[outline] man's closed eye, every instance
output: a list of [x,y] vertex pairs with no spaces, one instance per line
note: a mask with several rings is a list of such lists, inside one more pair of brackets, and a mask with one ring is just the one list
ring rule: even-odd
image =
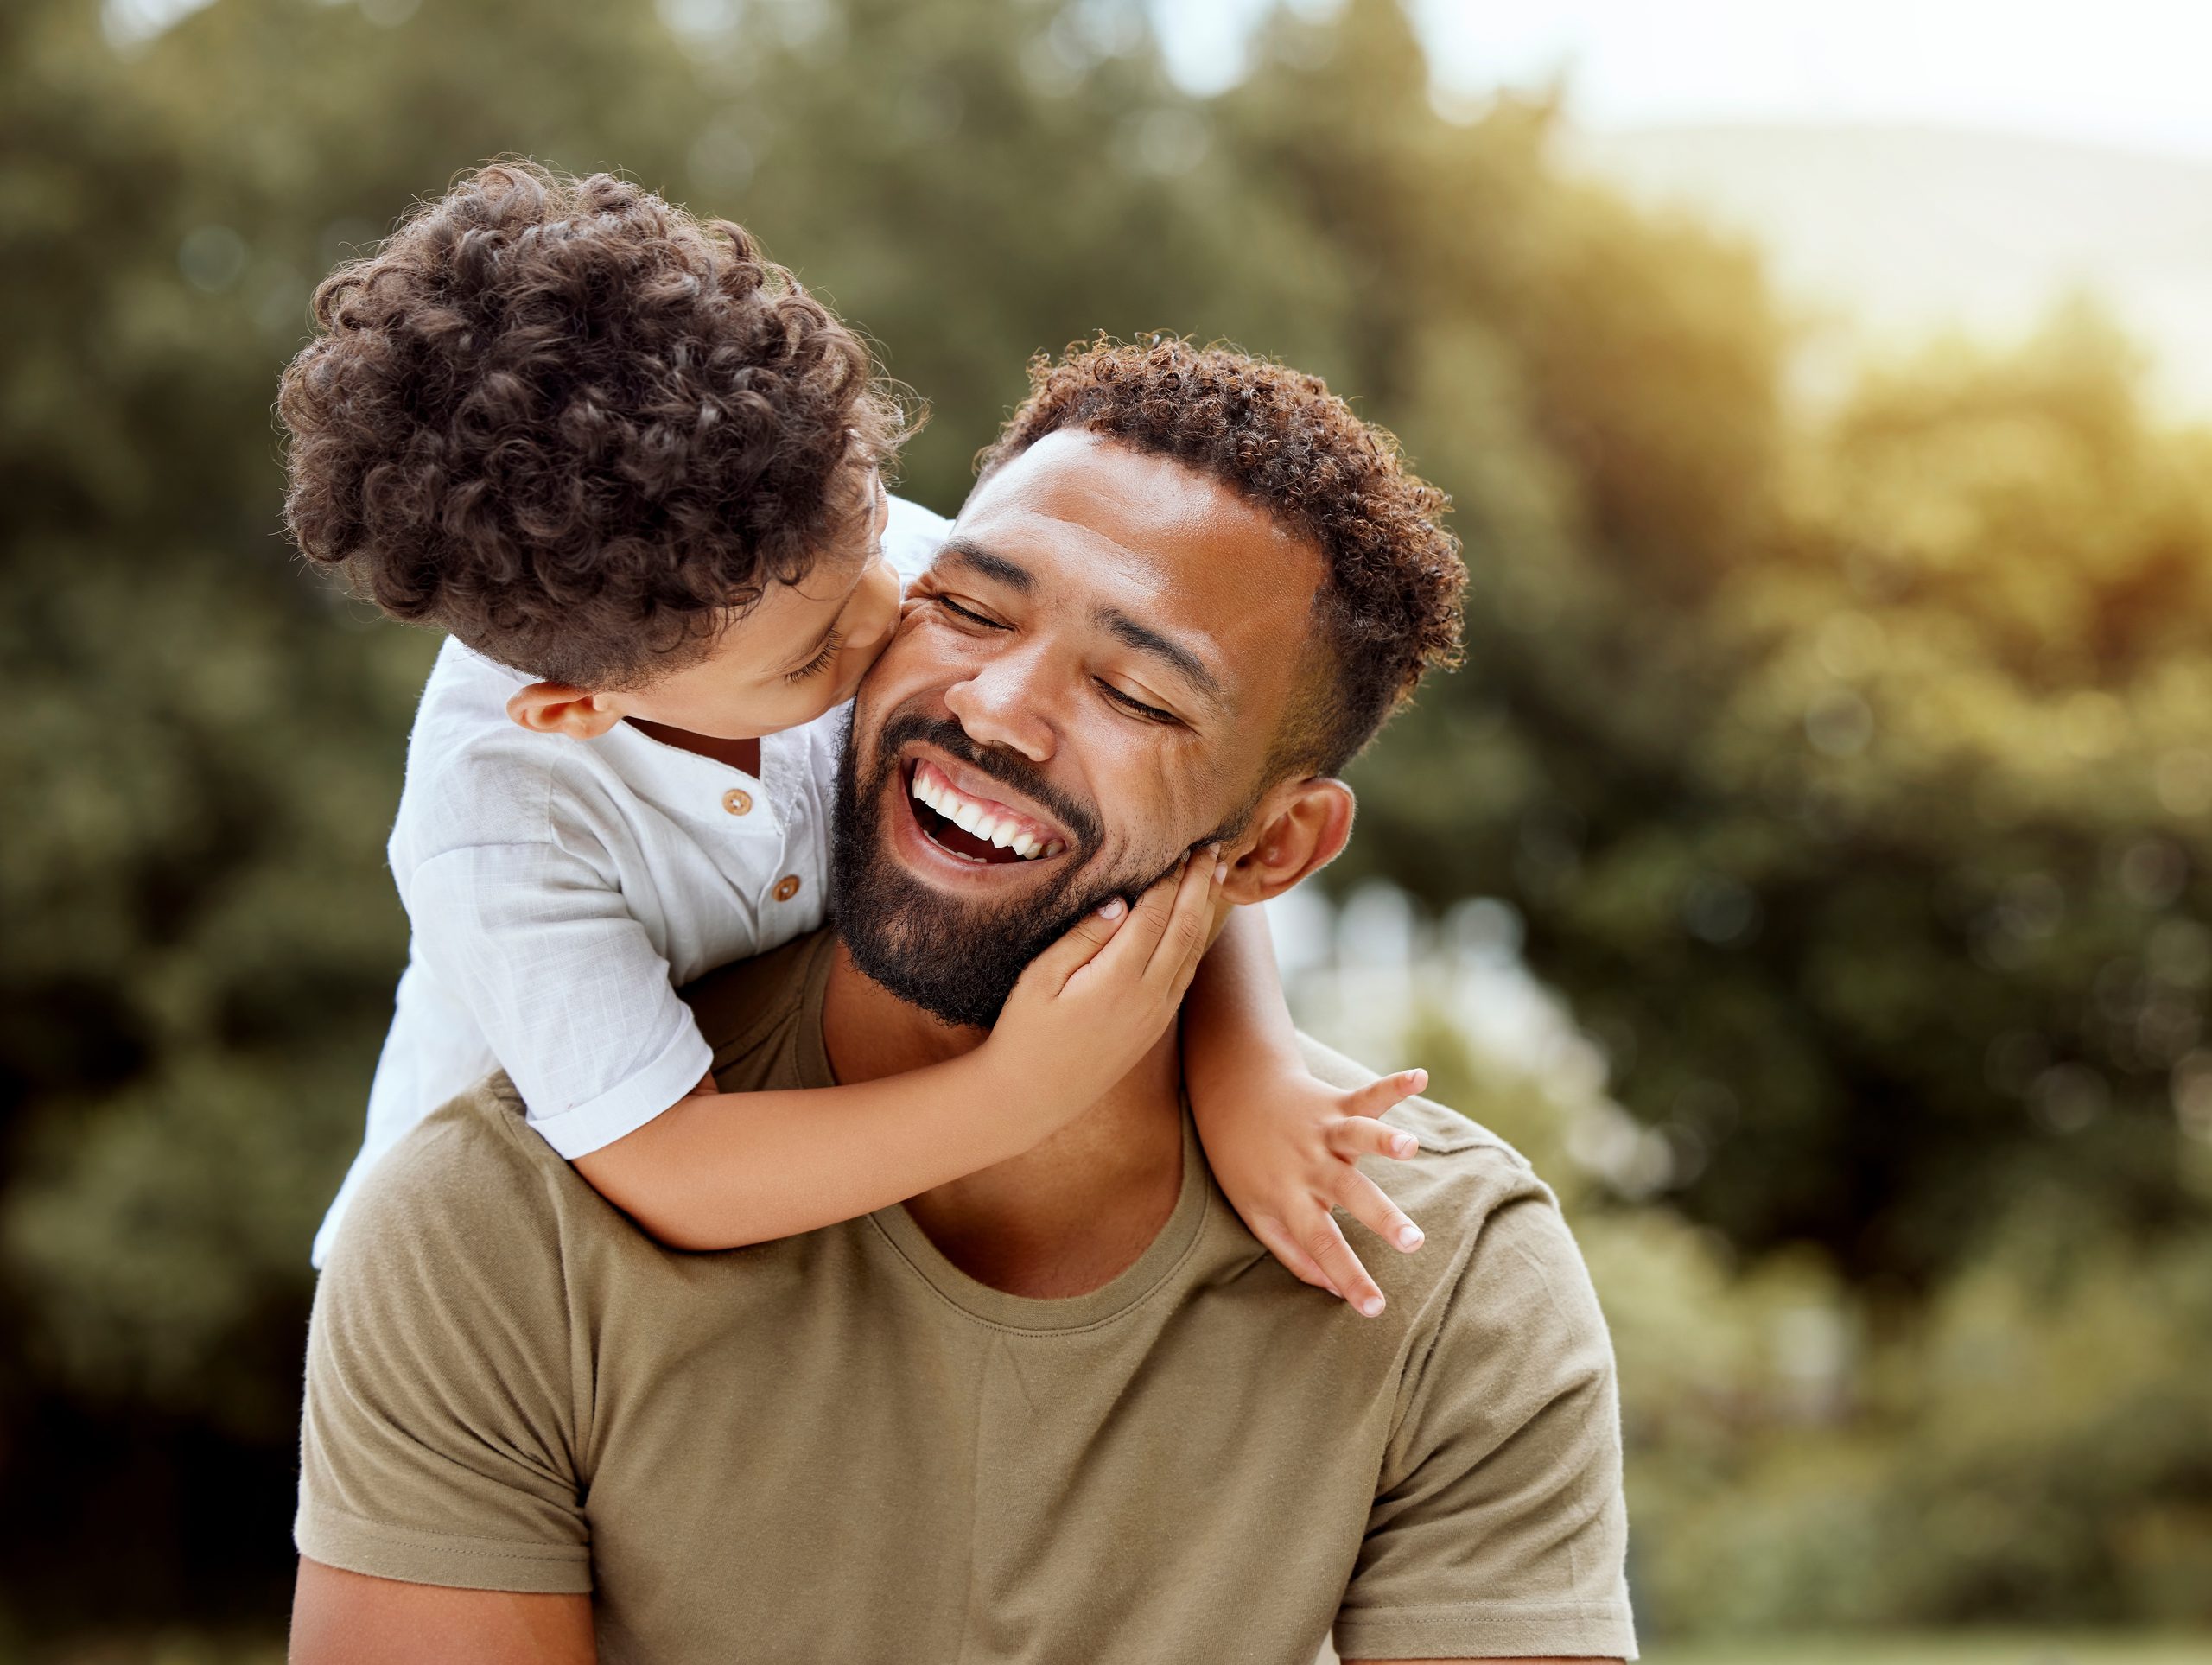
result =
[[1181,720],[1171,713],[1138,700],[1102,678],[1093,678],[1111,702],[1132,715],[1151,722],[1179,726]]
[[976,626],[995,630],[1007,630],[1012,626],[960,604],[941,593],[928,598],[962,620]]

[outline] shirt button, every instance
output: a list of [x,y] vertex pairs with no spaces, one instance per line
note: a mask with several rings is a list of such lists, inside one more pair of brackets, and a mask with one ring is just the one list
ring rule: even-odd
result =
[[750,794],[741,789],[732,789],[723,795],[721,802],[726,811],[734,816],[743,816],[749,813],[753,805],[753,800]]
[[786,875],[777,882],[772,893],[778,901],[787,902],[797,895],[801,887],[801,880],[798,875]]

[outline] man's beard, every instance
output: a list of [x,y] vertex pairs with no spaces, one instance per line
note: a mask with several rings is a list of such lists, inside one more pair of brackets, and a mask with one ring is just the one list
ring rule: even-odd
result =
[[[986,1027],[994,1025],[1019,978],[1032,961],[1087,914],[1117,895],[1130,902],[1183,861],[1183,850],[1164,861],[1142,857],[1117,872],[1085,877],[1085,867],[1100,848],[1103,834],[1096,814],[1054,789],[1027,759],[999,748],[978,747],[957,722],[911,713],[891,719],[878,738],[863,781],[849,712],[837,781],[830,855],[830,911],[841,939],[861,970],[888,991],[949,1025]],[[1070,880],[994,904],[965,904],[946,897],[905,872],[892,857],[883,819],[887,781],[898,772],[899,750],[918,740],[928,741],[976,771],[1014,788],[1058,817],[1071,835]]]

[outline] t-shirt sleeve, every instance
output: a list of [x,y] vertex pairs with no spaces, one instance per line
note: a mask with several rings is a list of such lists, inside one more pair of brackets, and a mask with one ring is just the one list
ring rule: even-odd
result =
[[509,1151],[490,1164],[465,1145],[499,1135],[459,1121],[427,1125],[383,1162],[346,1216],[317,1288],[308,1337],[296,1545],[305,1557],[376,1578],[453,1587],[541,1592],[586,1592],[593,1585],[573,1433],[582,1413],[572,1383],[570,1332],[555,1223],[538,1229],[531,1211],[551,1206]]
[[1411,1370],[1363,1547],[1336,1623],[1335,1646],[1345,1659],[1503,1658],[1533,1656],[1637,1657],[1624,1572],[1626,1538],[1615,1368],[1608,1334],[1577,1246],[1549,1198],[1532,1195],[1506,1202],[1487,1217],[1440,1315],[1428,1354]]
[[690,1092],[711,1065],[711,1051],[671,983],[671,970],[613,884],[578,855],[549,842],[466,846],[433,857],[413,871],[405,894],[416,954],[467,1007],[523,1097],[530,1122],[565,1160],[588,1154],[644,1125]]

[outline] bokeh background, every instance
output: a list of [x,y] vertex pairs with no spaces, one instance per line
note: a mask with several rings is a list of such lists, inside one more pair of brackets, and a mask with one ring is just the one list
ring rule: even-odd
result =
[[[700,210],[741,219],[861,326],[931,409],[902,489],[950,512],[1033,353],[1099,329],[1222,336],[1326,374],[1452,493],[1472,575],[1468,657],[1360,763],[1354,851],[1275,923],[1305,1020],[1383,1064],[1427,1062],[1441,1096],[1520,1141],[1564,1192],[1615,1328],[1624,1382],[1637,1602],[1655,1659],[2167,1663],[2212,1659],[2212,166],[2146,126],[2203,32],[2187,6],[2098,8],[2143,86],[2102,147],[1993,137],[2020,109],[1961,110],[1975,132],[1841,124],[1789,97],[1835,74],[1923,92],[1929,54],[2007,49],[1884,3],[1764,9],[1852,20],[1872,57],[1760,57],[1759,9],[1683,5],[1675,28],[1577,59],[1573,32],[1624,8],[1580,4],[1541,40],[1445,5],[1034,0],[12,0],[0,13],[0,1658],[181,1662],[267,1656],[282,1636],[308,1236],[352,1151],[405,937],[381,857],[414,696],[435,646],[329,594],[286,549],[271,396],[316,278],[466,166],[500,151],[626,172]],[[1688,102],[1637,104],[1636,66],[1680,60]],[[2088,62],[2061,40],[2055,86]]]

